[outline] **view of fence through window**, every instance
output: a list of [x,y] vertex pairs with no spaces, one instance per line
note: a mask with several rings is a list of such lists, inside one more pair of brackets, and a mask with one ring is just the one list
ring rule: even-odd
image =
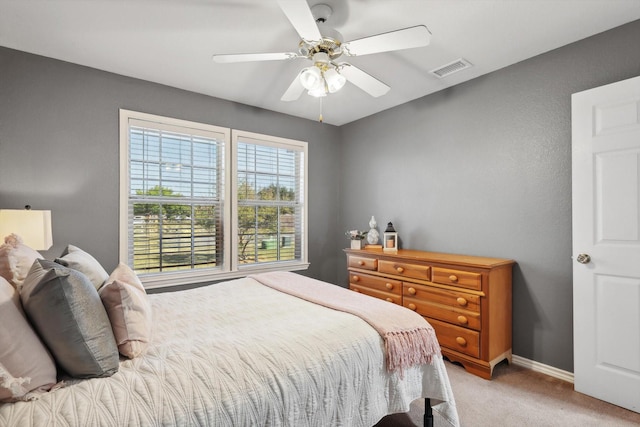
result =
[[[223,134],[197,132],[192,129],[178,127],[134,120],[129,126],[129,253],[135,270],[141,273],[154,273],[219,267],[224,269],[225,250],[235,257],[238,267],[283,261],[301,261],[303,256],[304,180],[304,146],[273,142],[267,137],[263,140],[249,137],[227,142]],[[236,174],[230,202],[224,198],[224,168],[230,168]],[[231,232],[237,236],[236,246],[224,248],[224,220],[235,225]],[[226,157],[230,151],[224,144],[235,144],[233,168]],[[231,218],[225,218],[225,203],[231,203]]]
[[133,235],[133,264],[135,270],[148,273],[165,271],[215,267],[221,263],[224,248],[222,241],[222,207],[223,182],[221,178],[223,169],[223,141],[192,135],[134,126],[130,126],[130,214],[134,226],[129,228]]
[[238,241],[237,248],[239,264],[250,264],[301,259],[301,228],[302,224],[301,183],[302,152],[293,150],[239,141],[237,149],[237,231]]

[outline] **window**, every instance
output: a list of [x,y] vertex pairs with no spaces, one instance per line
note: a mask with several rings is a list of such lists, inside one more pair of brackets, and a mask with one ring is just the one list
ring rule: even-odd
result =
[[305,224],[304,215],[305,184],[304,179],[304,149],[297,142],[271,138],[244,132],[234,132],[234,161],[236,229],[237,262],[240,267],[273,262],[298,261],[302,258],[302,230]]
[[120,259],[133,267],[147,286],[152,287],[209,281],[241,276],[254,272],[269,270],[293,270],[307,268],[306,174],[307,166],[307,143],[135,112],[121,109],[121,164]]

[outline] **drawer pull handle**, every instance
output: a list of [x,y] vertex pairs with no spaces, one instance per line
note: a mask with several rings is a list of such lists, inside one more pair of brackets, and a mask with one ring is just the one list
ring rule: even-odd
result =
[[455,275],[450,275],[449,278],[449,280],[453,282],[457,282],[458,281],[458,277]]
[[466,346],[467,342],[465,338],[461,337],[456,337],[456,342],[461,346]]
[[417,307],[416,306],[415,304],[411,303],[408,306],[408,308],[414,311],[415,311]]
[[358,282],[360,280],[359,276],[355,275],[354,276],[353,274],[352,279],[354,282]]
[[411,287],[409,288],[408,289],[408,293],[412,295],[415,295],[417,292],[415,288]]
[[386,283],[385,287],[390,290],[392,290],[394,286],[392,283]]
[[358,260],[358,265],[363,266],[365,265],[365,262],[361,260],[359,262]]
[[457,319],[460,324],[466,324],[468,323],[468,319],[464,316],[460,315]]
[[404,272],[404,268],[402,267],[396,267],[396,269],[398,273],[402,273]]
[[386,298],[386,301],[391,302],[393,302],[393,299],[391,298]]
[[464,298],[461,297],[457,298],[457,303],[462,306],[466,306],[467,304],[467,300]]

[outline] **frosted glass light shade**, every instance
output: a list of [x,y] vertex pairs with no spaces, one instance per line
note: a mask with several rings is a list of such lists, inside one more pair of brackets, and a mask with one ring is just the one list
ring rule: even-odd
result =
[[330,69],[324,72],[324,76],[327,86],[329,92],[334,93],[340,90],[344,86],[346,82],[346,78],[339,73],[334,69]]
[[317,97],[325,97],[327,93],[325,88],[324,85],[320,85],[319,87],[312,90],[309,90],[308,93],[310,96]]
[[26,210],[0,209],[0,239],[4,239],[4,237],[13,233],[21,237],[25,245],[30,247],[35,250],[48,250],[52,245],[51,210]]
[[323,79],[320,71],[317,67],[313,66],[304,69],[300,74],[300,81],[303,87],[308,90],[313,90],[318,88],[321,84]]

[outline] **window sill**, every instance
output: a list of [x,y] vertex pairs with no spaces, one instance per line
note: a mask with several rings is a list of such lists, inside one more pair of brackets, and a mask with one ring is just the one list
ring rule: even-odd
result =
[[207,270],[184,272],[171,272],[154,274],[138,275],[146,289],[155,289],[212,282],[246,277],[247,275],[273,271],[299,271],[308,269],[310,263],[280,263],[276,265],[270,265],[254,266],[243,268],[237,271],[232,271],[224,272],[213,269]]

